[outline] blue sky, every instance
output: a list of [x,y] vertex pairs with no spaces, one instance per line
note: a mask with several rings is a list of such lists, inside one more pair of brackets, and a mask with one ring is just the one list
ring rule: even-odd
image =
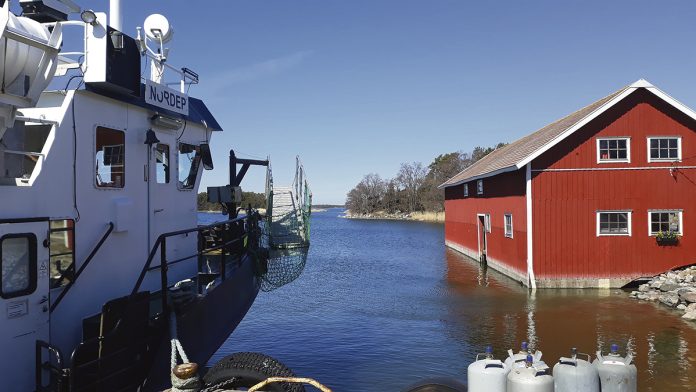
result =
[[[696,108],[696,3],[689,1],[556,1],[352,0],[289,0],[207,1],[123,0],[127,5],[124,31],[132,35],[148,14],[157,12],[166,15],[176,30],[169,59],[173,65],[190,67],[201,75],[201,82],[190,94],[203,99],[226,131],[212,139],[216,170],[204,174],[202,187],[227,183],[226,157],[230,146],[241,156],[271,157],[277,184],[292,181],[295,154],[301,156],[312,184],[315,203],[343,203],[346,193],[367,173],[374,172],[388,178],[394,175],[402,162],[419,161],[427,165],[438,154],[514,140],[642,77],[688,105]],[[252,169],[243,185],[246,190],[263,190],[264,171]],[[81,1],[85,7],[106,11],[107,1]]]

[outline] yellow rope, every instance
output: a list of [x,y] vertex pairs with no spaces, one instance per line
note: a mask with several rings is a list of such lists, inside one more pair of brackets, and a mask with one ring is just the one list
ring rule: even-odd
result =
[[279,382],[310,384],[311,385],[323,392],[333,392],[329,388],[321,384],[317,381],[309,378],[287,377],[271,377],[255,385],[248,389],[248,392],[258,391],[265,386],[272,383]]

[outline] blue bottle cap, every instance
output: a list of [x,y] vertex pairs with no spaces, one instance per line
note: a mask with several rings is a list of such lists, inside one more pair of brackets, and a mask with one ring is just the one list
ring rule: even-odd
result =
[[486,351],[484,351],[488,354],[492,354],[493,350],[492,349],[492,345],[491,347],[490,345],[486,347]]
[[619,349],[619,346],[616,344],[612,344],[610,349],[612,354],[617,354]]
[[526,360],[527,365],[530,366],[533,364],[533,356],[531,355],[527,355]]
[[523,342],[522,341],[521,346],[522,351],[527,351],[528,349],[528,344],[527,342]]

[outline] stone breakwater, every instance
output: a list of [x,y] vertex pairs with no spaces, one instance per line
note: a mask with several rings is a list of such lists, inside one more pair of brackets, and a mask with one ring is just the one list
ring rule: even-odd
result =
[[648,282],[639,286],[637,291],[632,291],[630,296],[639,300],[657,301],[669,307],[683,312],[682,318],[696,322],[696,266],[691,266],[681,270],[670,271],[655,277]]

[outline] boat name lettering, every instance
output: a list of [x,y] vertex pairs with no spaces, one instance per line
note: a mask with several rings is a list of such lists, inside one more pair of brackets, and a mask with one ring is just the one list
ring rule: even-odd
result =
[[176,112],[187,116],[189,112],[188,103],[188,97],[187,95],[157,83],[148,80],[146,84],[145,101],[149,104]]

